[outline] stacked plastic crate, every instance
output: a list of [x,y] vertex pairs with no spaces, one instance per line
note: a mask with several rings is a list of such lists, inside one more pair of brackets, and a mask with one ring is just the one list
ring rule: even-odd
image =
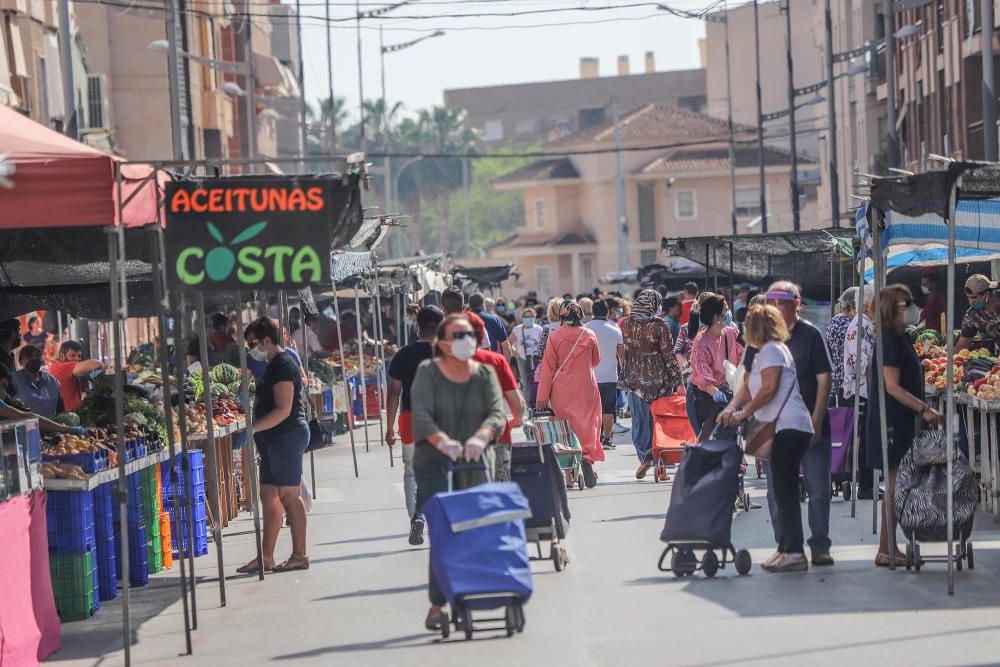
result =
[[47,519],[50,572],[57,612],[63,622],[82,620],[90,617],[99,609],[98,594],[98,580],[93,498],[90,492],[49,492],[47,503]]
[[172,543],[174,551],[180,554],[183,546],[183,555],[187,556],[189,551],[188,524],[189,520],[186,495],[189,476],[192,508],[191,522],[194,541],[193,555],[197,557],[208,554],[204,455],[201,450],[193,449],[188,452],[187,478],[182,465],[182,454],[178,454],[174,463],[178,475],[177,489],[165,474],[170,471],[166,461],[160,471],[163,476],[163,505],[170,517],[170,524],[174,527],[175,500],[180,509],[180,535],[172,534]]
[[98,575],[98,597],[100,601],[114,600],[117,596],[117,576],[116,541],[114,526],[113,514],[112,486],[115,482],[108,482],[97,487],[91,492],[94,509],[97,569]]
[[[128,489],[126,527],[128,531],[129,563],[129,582],[131,586],[145,586],[148,582],[148,568],[146,528],[141,473],[137,472],[126,477]],[[121,563],[121,520],[119,507],[118,503],[113,503],[113,514],[115,523],[116,549],[118,556],[118,563]],[[123,579],[123,574],[119,567],[118,577]]]
[[162,570],[162,546],[160,540],[160,496],[157,491],[157,476],[159,472],[159,466],[152,466],[144,469],[140,472],[141,478],[144,522],[146,527],[146,541],[145,545],[147,556],[148,573],[153,574]]

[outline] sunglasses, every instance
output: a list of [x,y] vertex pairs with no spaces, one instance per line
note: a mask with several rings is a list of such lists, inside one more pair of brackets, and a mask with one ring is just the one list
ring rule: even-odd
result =
[[965,292],[967,296],[972,297],[980,297],[988,293],[989,290],[981,292],[974,292],[969,288],[965,288]]
[[458,331],[452,333],[448,338],[453,341],[471,337],[475,337],[475,333],[471,331]]

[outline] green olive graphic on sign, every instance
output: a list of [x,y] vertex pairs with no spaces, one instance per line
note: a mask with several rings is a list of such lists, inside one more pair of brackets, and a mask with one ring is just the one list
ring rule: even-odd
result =
[[215,281],[222,281],[230,275],[235,265],[236,257],[230,246],[241,244],[253,238],[262,232],[268,223],[264,221],[250,226],[239,234],[227,245],[220,231],[213,223],[207,221],[207,228],[212,237],[222,245],[212,249],[207,253],[205,263],[205,270],[209,278]]

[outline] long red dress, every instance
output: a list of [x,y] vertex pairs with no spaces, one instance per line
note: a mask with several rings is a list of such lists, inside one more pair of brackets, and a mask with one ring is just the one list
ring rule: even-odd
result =
[[601,361],[596,335],[588,328],[572,326],[562,326],[550,333],[540,368],[537,401],[548,401],[556,418],[568,420],[582,447],[584,458],[592,463],[605,460],[604,451],[600,444],[602,420],[600,397],[593,370]]

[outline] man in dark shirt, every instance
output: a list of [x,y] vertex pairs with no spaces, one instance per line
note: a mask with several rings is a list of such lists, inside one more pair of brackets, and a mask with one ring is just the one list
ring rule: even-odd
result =
[[4,365],[12,375],[15,371],[15,359],[13,351],[21,345],[20,324],[19,320],[15,319],[10,319],[0,322],[0,364]]
[[[827,409],[831,384],[831,365],[823,335],[815,326],[799,317],[801,303],[799,287],[791,282],[781,281],[772,284],[767,293],[767,304],[775,307],[780,311],[791,336],[787,342],[795,364],[800,392],[805,405],[811,412],[814,434],[802,461],[808,498],[808,517],[811,536],[808,541],[812,555],[812,565],[832,565],[834,561],[830,554],[829,519],[831,496],[831,454],[832,442]],[[771,477],[768,473],[768,500],[773,526],[777,529],[777,508],[772,499]]]
[[485,300],[484,296],[478,292],[473,292],[468,299],[469,309],[483,319],[488,337],[490,351],[501,353],[507,360],[513,355],[507,339],[508,335],[507,328],[500,318],[484,310]]
[[971,346],[975,340],[978,346],[985,345],[993,350],[996,342],[1000,340],[1000,302],[997,295],[1000,285],[981,274],[974,274],[966,280],[965,291],[970,306],[962,319],[960,336],[955,346],[956,353]]
[[925,328],[937,331],[941,331],[941,316],[945,311],[946,304],[940,288],[938,276],[935,269],[925,269],[921,284],[922,292],[928,297],[921,312],[921,319],[924,323]]
[[420,339],[405,346],[393,357],[389,370],[390,383],[388,388],[386,404],[387,421],[385,440],[390,447],[394,447],[396,440],[395,421],[398,408],[403,408],[399,415],[399,436],[402,443],[402,458],[404,465],[404,490],[411,523],[409,543],[415,546],[423,543],[424,518],[416,506],[416,481],[413,463],[415,449],[411,417],[411,388],[419,365],[425,360],[433,358],[433,346],[437,329],[444,318],[443,312],[435,306],[425,306],[418,312],[416,320]]

